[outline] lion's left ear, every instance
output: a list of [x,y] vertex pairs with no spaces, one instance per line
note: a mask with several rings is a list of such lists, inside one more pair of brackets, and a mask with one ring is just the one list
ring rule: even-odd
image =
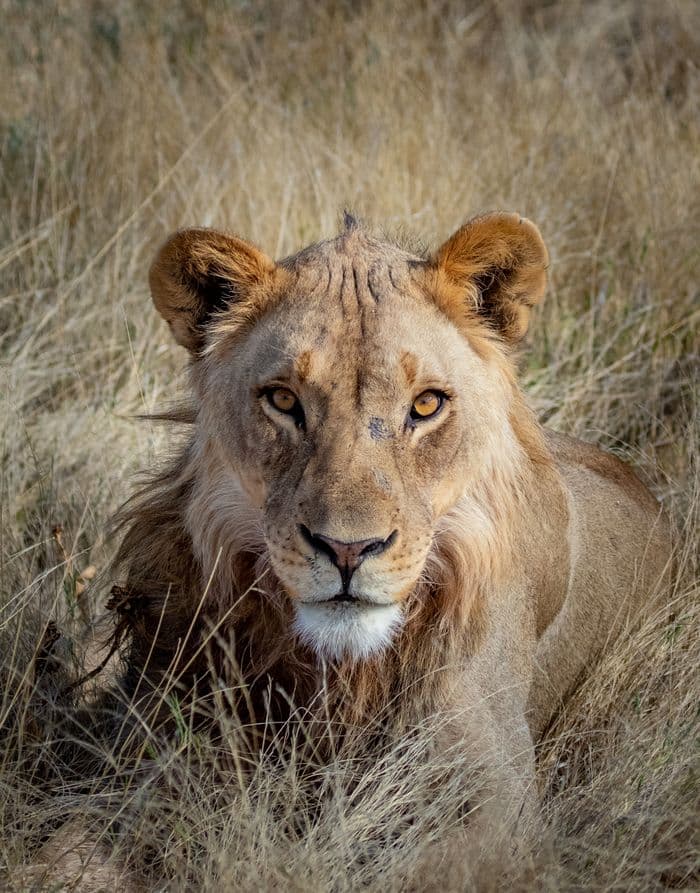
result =
[[[448,315],[464,313],[464,301],[512,346],[520,341],[527,331],[531,308],[542,300],[545,291],[548,254],[538,229],[532,222],[515,214],[498,212],[472,219],[455,232],[438,250],[430,261],[430,265],[438,275],[437,289],[443,284],[443,294],[437,298]],[[458,301],[462,306],[448,306]]]

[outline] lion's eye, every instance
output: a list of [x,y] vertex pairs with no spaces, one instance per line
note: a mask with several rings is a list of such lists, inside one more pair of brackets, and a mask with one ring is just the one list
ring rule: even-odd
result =
[[269,389],[266,393],[267,398],[272,407],[281,412],[287,414],[293,414],[295,410],[298,406],[299,402],[293,392],[286,388],[282,387],[277,387]]
[[420,394],[414,401],[411,410],[411,418],[415,420],[423,420],[428,419],[436,415],[440,410],[444,404],[446,397],[438,391],[428,390]]
[[290,416],[298,428],[304,430],[305,428],[305,415],[301,403],[295,394],[289,389],[283,386],[272,386],[263,390],[262,396],[273,409],[284,415]]

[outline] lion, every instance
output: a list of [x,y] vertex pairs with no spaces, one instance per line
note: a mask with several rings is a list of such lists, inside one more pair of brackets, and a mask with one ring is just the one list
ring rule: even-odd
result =
[[161,247],[150,270],[151,297],[177,343],[188,350],[193,403],[171,416],[191,428],[175,459],[126,507],[119,556],[123,582],[112,599],[119,641],[127,644],[124,691],[143,703],[168,680],[200,694],[209,679],[243,678],[247,692],[239,705],[251,728],[269,729],[303,713],[313,736],[315,709],[346,727],[376,730],[377,718],[397,713],[408,728],[430,716],[442,716],[436,747],[459,748],[480,766],[479,796],[466,830],[482,829],[475,852],[493,848],[495,829],[515,839],[536,835],[539,811],[534,748],[576,684],[628,623],[656,601],[670,557],[668,521],[655,498],[623,462],[588,444],[541,427],[519,387],[516,363],[532,310],[544,296],[549,256],[537,226],[517,214],[497,212],[469,220],[435,252],[420,256],[374,233],[347,214],[341,234],[277,262],[240,237],[202,228],[176,232]]

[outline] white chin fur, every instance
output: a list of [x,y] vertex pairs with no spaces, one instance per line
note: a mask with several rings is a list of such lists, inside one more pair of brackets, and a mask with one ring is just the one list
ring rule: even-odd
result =
[[397,604],[379,605],[357,605],[345,602],[336,603],[297,604],[294,630],[302,643],[312,648],[323,657],[333,660],[349,657],[356,659],[364,659],[386,648],[390,643],[394,633],[401,625],[403,618],[401,609]]

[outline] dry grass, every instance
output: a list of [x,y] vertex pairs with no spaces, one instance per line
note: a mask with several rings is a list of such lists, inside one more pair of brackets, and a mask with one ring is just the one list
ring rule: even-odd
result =
[[492,208],[517,209],[539,223],[553,256],[548,301],[536,318],[522,374],[532,399],[549,425],[604,444],[635,462],[675,518],[680,571],[672,593],[674,620],[664,617],[616,645],[561,717],[540,755],[549,829],[536,865],[518,883],[522,888],[637,890],[700,886],[697,555],[699,502],[697,402],[700,257],[700,6],[690,0],[662,4],[556,0],[329,4],[184,0],[163,18],[157,4],[60,2],[33,5],[0,2],[0,371],[0,642],[4,682],[0,697],[0,857],[6,886],[26,889],[19,866],[33,861],[45,831],[74,814],[102,832],[109,845],[130,850],[153,889],[460,889],[466,882],[457,852],[435,865],[432,844],[446,835],[457,796],[449,781],[436,796],[429,783],[443,768],[421,764],[419,740],[368,764],[339,757],[312,790],[296,767],[260,763],[250,784],[214,782],[211,747],[188,731],[184,716],[177,741],[148,753],[139,774],[97,759],[109,746],[95,738],[96,775],[71,776],[69,743],[43,744],[38,718],[52,719],[51,682],[35,688],[31,659],[50,616],[62,625],[60,647],[69,665],[104,603],[106,584],[99,576],[84,592],[81,572],[105,568],[115,545],[104,538],[109,516],[132,489],[132,474],[166,449],[172,433],[129,418],[170,400],[179,387],[183,360],[149,303],[145,273],[156,244],[177,225],[208,224],[235,229],[280,256],[333,231],[341,207],[438,242],[471,213]]

